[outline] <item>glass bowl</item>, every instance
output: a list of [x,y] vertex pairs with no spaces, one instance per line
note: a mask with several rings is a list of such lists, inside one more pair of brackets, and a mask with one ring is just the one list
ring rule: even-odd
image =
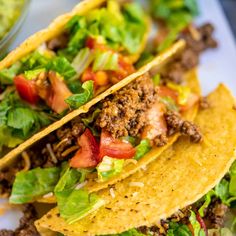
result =
[[21,27],[27,15],[29,8],[29,7],[31,0],[25,0],[24,6],[22,7],[20,15],[16,21],[15,23],[10,30],[0,41],[0,60],[6,54],[9,47],[12,42],[15,38]]

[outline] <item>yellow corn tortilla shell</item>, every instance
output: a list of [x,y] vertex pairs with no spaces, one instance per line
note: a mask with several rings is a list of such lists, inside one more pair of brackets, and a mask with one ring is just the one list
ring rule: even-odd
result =
[[51,125],[41,131],[37,133],[4,156],[4,157],[0,159],[0,170],[8,166],[15,161],[16,161],[20,154],[29,147],[33,144],[40,140],[44,137],[56,130],[76,117],[81,114],[88,112],[91,107],[111,94],[115,92],[128,84],[133,81],[140,76],[148,72],[153,68],[160,66],[170,61],[174,57],[172,56],[176,54],[183,49],[185,45],[184,41],[180,40],[180,41],[171,46],[170,48],[158,56],[151,62],[141,68],[136,72],[127,77],[118,83],[109,88],[105,91],[78,109],[73,111],[58,121],[55,122]]
[[[53,21],[47,28],[40,31],[36,33],[23,42],[20,46],[7,55],[0,63],[0,70],[1,70],[10,66],[27,55],[31,52],[35,50],[42,44],[55,37],[63,32],[65,28],[65,26],[72,17],[76,15],[84,15],[91,10],[100,6],[108,0],[84,0],[79,3],[71,12],[60,16]],[[4,156],[5,158],[4,160],[0,160],[0,169],[6,165],[13,157],[19,154],[28,147],[34,143],[60,127],[69,121],[74,118],[79,114],[86,112],[93,105],[102,99],[109,94],[122,87],[127,82],[124,82],[110,88],[106,93],[102,93],[101,96],[96,97],[86,105],[70,113],[60,120],[49,126],[40,132],[33,136],[23,143]],[[128,60],[134,63],[137,61],[140,55],[145,48],[147,43],[150,29],[151,25],[150,19],[146,19],[147,23],[147,30],[144,36],[143,41],[137,53],[133,55],[128,56]],[[171,54],[173,54],[184,46],[184,42],[179,42],[167,53],[167,57]],[[161,61],[167,59],[164,55]],[[131,77],[134,78],[135,74]],[[137,75],[139,74],[137,71]]]
[[[234,99],[230,92],[224,85],[220,85],[215,91],[207,97],[211,107],[208,109],[200,111],[195,121],[199,125],[204,136],[204,142],[197,144],[190,143],[186,138],[182,138],[176,143],[162,154],[159,158],[148,166],[146,170],[141,170],[128,178],[125,179],[113,186],[115,197],[111,198],[109,188],[98,192],[99,196],[107,202],[105,206],[74,224],[68,225],[59,215],[56,207],[35,223],[37,227],[45,228],[54,231],[60,232],[66,235],[73,235],[88,236],[120,233],[143,225],[150,226],[173,214],[178,210],[197,201],[217,184],[226,173],[236,157],[235,153],[236,143],[236,127],[235,123],[236,117],[236,110],[233,108],[234,104]],[[143,184],[143,187],[130,187],[131,182],[138,182]],[[156,154],[154,149],[148,155],[152,156]]]

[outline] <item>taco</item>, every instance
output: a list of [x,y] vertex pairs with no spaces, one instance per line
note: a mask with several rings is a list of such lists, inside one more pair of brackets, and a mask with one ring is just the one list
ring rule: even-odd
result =
[[[4,158],[0,160],[2,173],[0,183],[1,194],[10,196],[10,203],[21,204],[34,201],[53,202],[63,207],[65,201],[73,203],[74,199],[68,199],[71,192],[77,193],[78,188],[83,190],[85,200],[92,194],[93,200],[91,205],[82,207],[78,212],[78,218],[92,211],[104,203],[93,193],[127,177],[154,160],[177,139],[180,134],[187,136],[194,142],[200,142],[201,134],[198,129],[191,121],[196,116],[200,94],[200,89],[195,70],[187,72],[183,79],[183,84],[166,83],[163,78],[159,76],[159,72],[167,69],[169,64],[162,66],[164,62],[175,59],[172,53],[178,48],[182,48],[183,42],[179,42],[166,52],[158,56],[150,63],[115,86],[127,84],[111,94],[109,89],[105,92],[108,96],[90,108],[88,112],[85,112],[34,144],[19,155],[7,160]],[[73,181],[67,184],[68,179]]]
[[[231,167],[229,174],[225,175],[235,159],[236,138],[235,136],[236,128],[235,124],[236,112],[234,107],[235,99],[224,85],[220,85],[216,90],[207,97],[209,108],[200,111],[196,118],[195,122],[201,129],[203,136],[203,142],[194,145],[183,137],[166,151],[157,159],[133,175],[112,186],[97,193],[98,197],[102,198],[107,203],[96,211],[76,222],[68,222],[60,216],[57,208],[53,209],[42,218],[35,223],[39,231],[47,229],[67,235],[97,235],[130,235],[169,235],[231,235],[229,234],[213,234],[219,232],[228,232],[225,228],[220,229],[224,213],[227,205],[232,207],[235,200],[235,164]],[[80,202],[72,206],[65,204],[64,209],[75,213]],[[152,150],[148,155],[155,155]]]
[[[48,133],[51,129],[38,133],[42,129],[59,120],[63,123],[74,117],[67,114],[85,104],[116,83],[135,72],[134,64],[143,50],[147,41],[150,22],[148,17],[139,4],[134,2],[122,3],[112,0],[88,0],[80,3],[69,13],[58,17],[48,28],[37,33],[29,38],[0,62],[0,79],[1,91],[0,106],[1,112],[0,141],[1,157],[26,140],[29,142],[24,145],[31,144]],[[32,137],[36,132],[39,136]],[[52,127],[58,127],[60,123]]]

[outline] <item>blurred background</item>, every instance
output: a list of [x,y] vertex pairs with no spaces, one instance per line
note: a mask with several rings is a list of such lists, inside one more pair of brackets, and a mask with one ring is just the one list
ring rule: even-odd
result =
[[220,0],[222,6],[224,10],[226,16],[228,20],[232,30],[234,34],[235,39],[236,37],[236,0]]
[[[72,9],[78,2],[78,0],[31,0],[30,9],[22,28],[16,39],[13,43],[10,48],[11,49],[15,48],[21,42],[33,33],[45,27],[57,16]],[[226,16],[228,20],[235,37],[236,37],[236,0],[219,0],[223,8]],[[208,5],[208,0],[203,2]],[[212,0],[217,2],[218,0]]]

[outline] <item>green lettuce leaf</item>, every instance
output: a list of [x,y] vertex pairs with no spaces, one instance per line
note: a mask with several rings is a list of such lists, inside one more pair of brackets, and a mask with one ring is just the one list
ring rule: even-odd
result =
[[13,84],[13,80],[14,78],[18,73],[21,67],[21,63],[19,62],[18,62],[14,64],[9,68],[2,69],[0,72],[0,83],[3,85],[11,85]]
[[73,60],[72,65],[76,72],[76,78],[79,78],[82,74],[89,66],[92,62],[94,58],[94,53],[88,48],[82,48],[77,55]]
[[11,93],[6,95],[0,103],[0,150],[3,146],[10,147],[14,147],[19,144],[30,136],[55,120],[54,118],[49,115],[45,112],[40,110],[33,110],[29,105],[25,103],[20,99],[16,93]]
[[69,225],[84,217],[90,213],[96,210],[104,204],[104,201],[95,194],[90,194],[86,191],[81,189],[76,190],[76,184],[81,183],[84,179],[84,171],[83,173],[75,169],[71,169],[70,167],[66,167],[66,169],[60,179],[57,185],[54,190],[60,214],[67,222]]
[[94,121],[98,116],[101,112],[101,109],[97,108],[98,109],[95,109],[91,115],[85,118],[83,118],[81,119],[83,123],[84,123],[86,127],[90,127],[89,126],[93,121],[94,123]]
[[37,69],[26,71],[24,73],[26,79],[31,80],[37,78],[37,77],[41,72],[45,72],[46,71],[45,68],[39,68],[41,69]]
[[79,107],[83,105],[87,102],[91,100],[93,97],[94,88],[93,87],[93,81],[89,80],[90,81],[87,81],[82,84],[83,92],[78,94],[75,94],[71,96],[65,100],[68,105],[73,109],[79,108]]
[[104,52],[98,51],[96,54],[95,59],[93,65],[93,71],[97,71],[108,70],[115,71],[119,68],[118,61],[118,54],[110,51],[106,51]]
[[222,179],[219,184],[217,184],[215,188],[215,192],[216,196],[220,198],[222,201],[222,202],[226,203],[228,198],[229,198],[229,182],[227,180],[223,179]]
[[56,167],[52,167],[54,168],[43,168],[45,169],[38,168],[24,172],[19,172],[16,176],[16,178],[13,185],[12,192],[10,198],[10,203],[15,204],[21,204],[33,201],[36,198],[46,194],[52,192],[58,181],[60,174],[60,168]]
[[98,175],[98,180],[101,182],[103,182],[118,174],[122,172],[124,163],[124,159],[117,159],[106,156],[105,156],[100,164],[96,167]]
[[41,54],[40,52],[36,51],[28,55],[22,59],[21,60],[22,65],[20,71],[21,72],[33,70],[43,68],[45,68],[48,63],[49,63],[50,59]]
[[170,97],[162,97],[160,98],[160,102],[161,102],[166,106],[168,110],[173,111],[178,111],[178,108],[175,101]]
[[134,159],[136,160],[140,160],[145,154],[149,152],[151,148],[150,141],[147,139],[143,139],[145,140],[141,140],[140,144],[137,146],[136,147],[136,153]]
[[192,236],[192,234],[190,230],[187,225],[182,224],[174,222],[170,222],[168,231],[167,232],[167,236]]
[[197,221],[195,213],[192,211],[191,212],[191,216],[190,214],[189,220],[192,226],[194,231],[194,235],[203,236],[205,236],[206,235],[204,231],[204,229],[202,229],[200,223]]
[[208,192],[204,197],[204,202],[202,206],[200,207],[198,211],[201,217],[204,217],[204,211],[210,204],[213,196],[215,196],[215,194],[214,190],[212,190]]
[[63,76],[65,80],[69,80],[71,78],[76,75],[76,71],[75,70],[68,60],[64,57],[56,57],[52,59],[51,59],[49,63],[46,65],[46,69],[54,71],[58,73],[62,76]]

